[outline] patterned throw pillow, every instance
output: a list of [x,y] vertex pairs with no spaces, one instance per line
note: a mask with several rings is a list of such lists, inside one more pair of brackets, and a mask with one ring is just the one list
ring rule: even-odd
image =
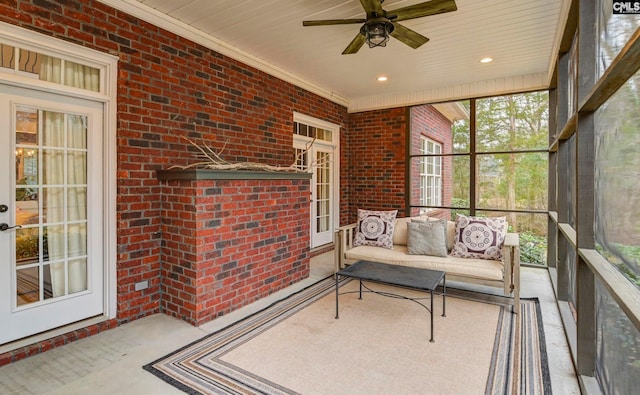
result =
[[393,239],[394,225],[397,213],[397,210],[389,211],[376,211],[364,210],[358,209],[358,222],[355,236],[353,244],[355,246],[366,245],[382,247],[391,249],[393,246]]
[[483,218],[467,216],[458,214],[456,218],[456,230],[454,247],[451,253],[452,256],[493,260],[500,260],[502,257],[501,251],[507,231],[507,224],[506,217]]

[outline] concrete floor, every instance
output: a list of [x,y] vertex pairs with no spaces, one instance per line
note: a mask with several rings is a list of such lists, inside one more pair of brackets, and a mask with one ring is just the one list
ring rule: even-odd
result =
[[[0,368],[0,394],[65,394],[179,394],[183,393],[142,369],[142,366],[210,333],[214,332],[285,297],[289,294],[314,283],[333,273],[333,251],[312,259],[310,278],[297,284],[200,327],[194,327],[180,320],[161,314],[157,314],[75,342]],[[533,268],[521,268],[522,297],[539,297],[541,304],[553,392],[560,394],[580,394],[579,387],[570,356],[560,317],[547,271]]]

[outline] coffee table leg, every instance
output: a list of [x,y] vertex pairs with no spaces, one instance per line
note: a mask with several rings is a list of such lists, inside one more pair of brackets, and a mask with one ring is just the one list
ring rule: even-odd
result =
[[335,286],[336,304],[336,314],[335,319],[339,319],[339,307],[338,302],[339,304],[338,297],[339,299],[338,284],[338,276],[339,276],[336,272],[335,277]]
[[362,300],[362,281],[360,278],[359,285],[359,299]]
[[445,303],[446,297],[446,272],[445,275],[443,277],[443,295],[442,293],[443,301],[443,312],[442,317],[446,317]]
[[433,308],[434,302],[433,304],[434,293],[433,288],[430,292],[431,296],[431,302],[430,300],[431,307],[430,312],[430,316],[431,336],[430,341],[431,343],[435,342],[434,339],[433,332],[434,328],[433,317]]

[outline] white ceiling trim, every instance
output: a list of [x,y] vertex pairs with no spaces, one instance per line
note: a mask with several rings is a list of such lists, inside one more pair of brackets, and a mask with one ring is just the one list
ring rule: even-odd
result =
[[[467,99],[473,97],[489,96],[544,89],[548,89],[553,73],[554,61],[549,61],[544,69],[531,74],[505,77],[442,86],[407,92],[387,92],[370,96],[348,97],[331,90],[273,64],[266,60],[219,39],[194,27],[167,15],[139,1],[133,0],[98,0],[101,2],[175,34],[190,40],[289,83],[325,98],[345,107],[351,113],[390,108]],[[557,26],[552,52],[547,54],[549,60],[556,58],[560,42],[571,0],[562,0],[561,23]]]
[[135,0],[97,0],[103,3],[154,25],[183,37],[264,72],[346,107],[349,105],[349,99],[330,91],[271,64],[263,60],[200,31],[186,24],[164,14]]
[[395,93],[357,98],[350,101],[348,109],[349,113],[359,112],[429,103],[435,103],[467,99],[477,97],[492,96],[529,91],[548,89],[549,83],[547,72],[541,72],[527,75],[514,76],[443,87],[406,93]]
[[571,5],[571,0],[564,0],[560,12],[559,18],[559,22],[557,26],[553,48],[550,54],[551,58],[549,62],[549,67],[547,73],[548,85],[550,86],[554,74],[555,66],[559,57],[560,47],[564,31],[567,23]]

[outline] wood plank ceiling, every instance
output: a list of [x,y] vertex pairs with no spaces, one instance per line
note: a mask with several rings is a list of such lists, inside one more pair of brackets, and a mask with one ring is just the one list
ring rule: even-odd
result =
[[[100,0],[105,3],[177,33],[344,105],[352,112],[414,104],[497,94],[548,87],[568,9],[569,0],[456,0],[458,11],[401,22],[407,27],[429,38],[429,42],[415,50],[392,38],[385,48],[369,48],[365,44],[357,54],[341,55],[344,49],[357,33],[360,25],[345,25],[302,27],[302,20],[364,18],[365,14],[359,0]],[[423,2],[419,0],[385,0],[383,9],[391,10]],[[385,83],[378,82],[377,77],[383,75],[389,77]],[[485,56],[494,60],[488,64],[479,63]]]

